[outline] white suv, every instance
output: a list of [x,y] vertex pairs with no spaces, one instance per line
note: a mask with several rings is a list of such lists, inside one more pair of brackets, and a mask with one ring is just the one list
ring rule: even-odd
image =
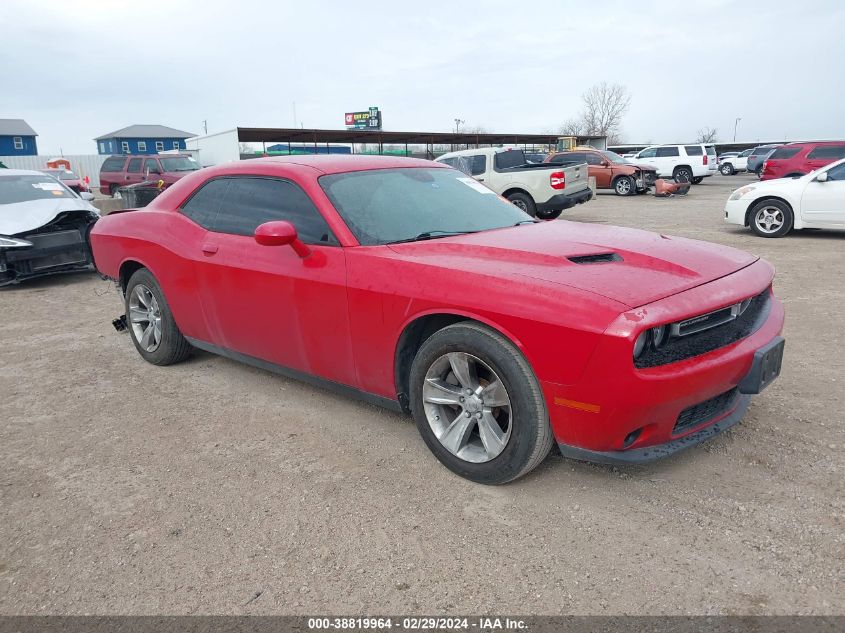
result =
[[714,145],[688,144],[686,145],[668,145],[650,146],[640,151],[631,161],[649,164],[657,169],[658,177],[671,177],[677,181],[684,181],[698,184],[706,177],[716,174],[718,169],[718,162]]

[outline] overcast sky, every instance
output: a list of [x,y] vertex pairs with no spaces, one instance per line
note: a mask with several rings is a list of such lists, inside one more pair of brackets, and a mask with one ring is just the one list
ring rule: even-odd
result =
[[131,124],[161,124],[201,134],[204,118],[210,133],[239,126],[293,126],[295,101],[298,127],[343,128],[343,112],[380,106],[386,129],[404,131],[448,131],[457,117],[496,132],[550,132],[579,111],[581,93],[599,81],[624,83],[633,99],[622,126],[626,142],[667,142],[692,140],[702,126],[717,127],[719,140],[731,140],[735,117],[741,117],[737,140],[845,138],[845,3],[838,1],[723,1],[662,2],[636,1],[481,2],[428,0],[424,2],[334,1],[172,0],[168,3],[97,0],[4,0],[0,65],[0,118],[24,118],[38,133],[39,153],[96,153],[94,137]]

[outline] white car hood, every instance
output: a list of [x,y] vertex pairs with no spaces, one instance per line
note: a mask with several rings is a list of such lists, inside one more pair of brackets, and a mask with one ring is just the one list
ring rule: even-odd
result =
[[34,200],[20,203],[0,204],[0,235],[9,236],[36,229],[49,223],[62,213],[72,211],[87,211],[99,215],[98,209],[86,201],[78,198],[61,198],[59,199],[50,199]]

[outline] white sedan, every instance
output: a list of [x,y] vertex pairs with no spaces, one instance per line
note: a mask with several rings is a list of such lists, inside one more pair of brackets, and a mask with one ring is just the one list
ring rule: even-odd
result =
[[845,158],[798,178],[787,178],[764,181],[739,188],[730,195],[725,207],[725,219],[727,223],[750,227],[758,236],[771,238],[784,236],[794,228],[845,229]]

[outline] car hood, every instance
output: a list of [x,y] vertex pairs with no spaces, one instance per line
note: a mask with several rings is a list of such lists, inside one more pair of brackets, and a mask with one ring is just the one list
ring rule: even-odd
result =
[[[530,279],[567,286],[599,295],[634,308],[695,287],[733,273],[755,262],[757,257],[729,247],[684,238],[672,237],[640,230],[558,220],[433,240],[391,245],[390,249],[404,259],[464,272],[513,278],[524,281]],[[577,263],[579,257],[613,254],[612,260],[605,263]]]
[[78,198],[60,198],[58,199],[45,199],[9,204],[0,204],[0,235],[10,236],[36,229],[48,224],[61,214],[72,211],[84,211],[99,214],[96,208],[86,201]]
[[641,162],[634,162],[629,164],[638,169],[646,171],[656,171],[656,167],[652,164],[645,163]]

